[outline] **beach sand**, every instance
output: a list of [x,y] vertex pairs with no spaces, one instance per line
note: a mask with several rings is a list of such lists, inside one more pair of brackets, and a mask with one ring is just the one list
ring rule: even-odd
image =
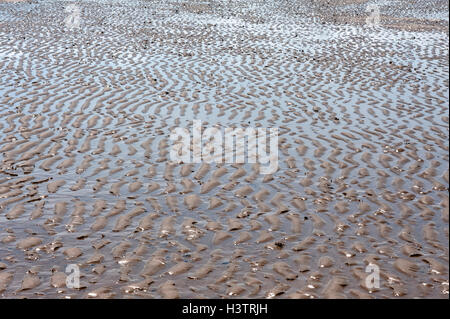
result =
[[[0,2],[0,297],[8,298],[448,298],[449,280],[449,113],[448,1],[401,1],[380,3],[380,25],[367,26],[367,1],[196,1],[104,0],[76,1],[77,10],[66,10],[71,1],[35,1]],[[190,128],[197,118],[206,127],[279,128],[279,169],[271,175],[258,174],[258,164],[174,163],[169,160],[171,130],[176,127]],[[79,289],[66,288],[67,265],[77,264],[81,273]],[[369,288],[365,283],[367,265],[380,267],[380,288]],[[79,13],[79,25],[67,24],[67,16]]]

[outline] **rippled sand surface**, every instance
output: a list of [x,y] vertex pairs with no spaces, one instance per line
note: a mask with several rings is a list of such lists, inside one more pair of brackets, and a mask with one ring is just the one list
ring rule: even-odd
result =
[[[105,1],[79,1],[81,28],[69,30],[65,25],[67,1],[34,1],[0,2],[0,289],[1,297],[199,298],[448,298],[449,266],[449,110],[448,1],[380,1],[381,26],[372,28],[365,25],[367,1]],[[194,119],[202,119],[204,127],[279,127],[279,170],[272,175],[260,175],[254,164],[176,164],[169,162],[170,129],[191,126]],[[67,289],[65,268],[70,264],[80,265],[81,289]],[[380,288],[368,290],[364,284],[369,263],[380,266]]]

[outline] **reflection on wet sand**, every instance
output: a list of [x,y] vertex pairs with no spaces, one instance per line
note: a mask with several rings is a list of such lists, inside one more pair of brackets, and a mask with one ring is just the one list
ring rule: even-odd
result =
[[[2,297],[114,298],[390,298],[397,297],[448,298],[449,182],[448,109],[448,2],[414,1],[413,9],[407,9],[402,1],[381,8],[381,26],[372,29],[364,25],[366,1],[338,1],[332,6],[325,1],[244,1],[80,1],[80,29],[69,30],[64,24],[66,2],[34,0],[0,4],[0,293]],[[273,174],[259,175],[258,164],[170,163],[170,131],[176,127],[191,127],[194,120],[201,120],[205,127],[279,128],[279,169]],[[78,264],[81,274],[79,290],[66,287],[67,265]],[[367,265],[380,266],[380,288],[366,287]]]

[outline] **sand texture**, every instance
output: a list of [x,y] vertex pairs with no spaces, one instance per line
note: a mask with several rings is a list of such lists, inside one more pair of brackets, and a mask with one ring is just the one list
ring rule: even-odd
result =
[[[365,26],[367,1],[198,1],[104,0],[76,1],[80,11],[80,27],[70,28],[65,24],[67,1],[0,1],[0,297],[10,298],[449,298],[449,106],[448,1],[396,1],[380,7],[380,27]],[[170,161],[170,131],[176,127],[190,127],[196,118],[205,127],[279,128],[279,169],[272,174],[260,175],[257,163],[175,163]],[[81,273],[79,289],[66,288],[67,265],[77,264]],[[381,287],[369,289],[365,284],[367,265],[379,266]]]

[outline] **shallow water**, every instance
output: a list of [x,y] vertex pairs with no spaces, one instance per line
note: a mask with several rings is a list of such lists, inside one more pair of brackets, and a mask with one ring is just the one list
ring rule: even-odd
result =
[[[448,298],[448,23],[444,18],[430,28],[427,21],[412,31],[403,16],[423,17],[448,15],[448,6],[417,1],[413,14],[398,1],[383,16],[401,19],[390,27],[388,17],[375,29],[353,21],[337,23],[320,6],[310,8],[302,0],[292,7],[269,1],[213,2],[109,1],[81,1],[81,29],[69,30],[64,27],[66,2],[0,3],[0,138],[0,292],[3,297],[87,297],[216,298],[229,297],[280,298],[397,297]],[[194,119],[201,119],[205,127],[279,127],[279,170],[270,177],[254,173],[253,164],[194,165],[169,164],[170,130],[178,126],[190,128]],[[55,276],[70,264],[80,265],[82,289],[70,289],[56,283]],[[381,269],[380,288],[370,292],[364,285],[366,265],[377,264]],[[347,2],[328,9],[338,17],[365,12],[365,2]],[[40,238],[24,249],[24,238]]]

